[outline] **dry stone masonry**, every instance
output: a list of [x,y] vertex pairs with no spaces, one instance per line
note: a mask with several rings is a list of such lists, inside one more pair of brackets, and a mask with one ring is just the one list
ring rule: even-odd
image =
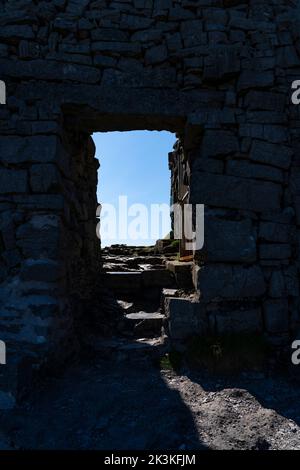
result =
[[[0,4],[0,79],[6,82],[8,104],[0,106],[0,338],[7,343],[7,365],[0,369],[0,400],[2,408],[12,406],[18,390],[28,383],[31,372],[47,361],[61,360],[73,351],[74,341],[73,327],[77,301],[87,295],[88,284],[99,268],[100,247],[96,235],[96,206],[97,162],[91,134],[97,131],[149,129],[176,131],[189,166],[189,202],[206,204],[206,243],[201,257],[196,255],[193,276],[199,301],[181,309],[185,299],[169,299],[170,331],[176,340],[192,333],[241,331],[264,332],[273,343],[280,344],[294,336],[299,324],[300,171],[300,129],[299,108],[290,101],[291,83],[300,76],[300,2],[284,0],[117,0],[54,0],[50,1],[2,0]],[[126,155],[120,155],[120,164],[126,164]]]

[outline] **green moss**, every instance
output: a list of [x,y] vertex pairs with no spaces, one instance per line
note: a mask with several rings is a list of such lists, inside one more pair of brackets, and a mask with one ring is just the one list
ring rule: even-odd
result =
[[182,363],[183,355],[177,351],[171,351],[168,353],[160,359],[160,369],[177,371],[179,370]]

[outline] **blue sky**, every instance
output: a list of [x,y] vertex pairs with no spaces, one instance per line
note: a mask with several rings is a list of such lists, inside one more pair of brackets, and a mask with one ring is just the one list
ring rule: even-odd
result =
[[[130,232],[119,220],[119,196],[128,196],[128,208],[133,204],[144,204],[150,213],[150,204],[170,204],[170,172],[168,168],[168,154],[172,149],[176,139],[174,134],[167,132],[145,131],[132,131],[130,132],[120,132],[98,133],[94,134],[93,138],[96,145],[96,156],[100,162],[98,189],[97,193],[99,202],[114,205],[117,218],[117,237],[109,240],[103,238],[104,228],[102,230],[102,245],[106,246],[115,243],[125,243],[129,245],[146,245],[153,244],[156,240],[152,238],[149,226],[149,235],[146,240],[141,231],[138,239],[133,239]],[[159,238],[166,236],[161,230],[170,229],[170,220],[168,216],[160,226]],[[103,228],[106,223],[111,221],[111,215],[103,212]],[[133,219],[137,220],[138,213],[127,218],[127,225],[133,224]],[[125,234],[119,234],[121,225]]]

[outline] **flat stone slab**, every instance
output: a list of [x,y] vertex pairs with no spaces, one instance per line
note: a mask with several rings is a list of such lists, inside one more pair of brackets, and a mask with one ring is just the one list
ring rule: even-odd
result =
[[191,270],[194,264],[193,262],[186,262],[174,260],[175,261],[167,261],[166,264],[166,269],[176,274],[178,273],[185,272],[191,272]]
[[142,281],[141,272],[136,271],[131,272],[110,272],[106,273],[106,278],[108,287],[112,288],[114,290],[125,292],[138,290],[141,286],[141,279]]
[[162,320],[166,317],[162,314],[157,312],[153,313],[141,312],[137,312],[135,313],[130,313],[125,315],[126,318],[130,320]]
[[186,261],[182,261],[174,260],[172,261],[167,261],[166,266],[166,268],[169,272],[174,274],[177,284],[178,288],[192,288],[192,269],[194,265],[193,261],[188,262]]
[[176,297],[178,294],[179,290],[177,289],[168,288],[164,288],[162,292],[163,297]]
[[142,272],[143,285],[146,287],[171,287],[174,282],[172,274],[168,270],[164,269],[154,269],[150,270],[147,270]]
[[134,334],[140,336],[138,337],[145,336],[159,336],[161,333],[161,331],[165,317],[164,315],[158,312],[151,313],[140,311],[142,312],[130,313],[125,316],[126,320],[131,326],[132,324]]

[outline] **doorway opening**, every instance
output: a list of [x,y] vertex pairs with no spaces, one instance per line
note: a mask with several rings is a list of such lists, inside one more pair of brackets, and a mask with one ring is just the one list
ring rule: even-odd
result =
[[174,238],[174,218],[172,212],[172,206],[179,193],[178,169],[174,162],[182,150],[180,139],[170,132],[160,131],[101,132],[92,135],[99,163],[97,197],[99,205],[97,212],[99,219],[97,233],[101,247],[101,308],[104,319],[99,329],[99,333],[103,333],[109,322],[113,327],[108,331],[110,339],[125,341],[130,349],[133,343],[142,349],[157,345],[162,346],[166,337],[167,321],[164,309],[164,298],[178,295],[180,290],[189,293],[192,288],[191,263],[180,263],[180,240]]
[[118,245],[137,246],[144,247],[154,245],[158,239],[171,238],[170,196],[171,192],[171,176],[168,161],[168,153],[172,151],[176,141],[176,136],[170,132],[146,131],[132,131],[130,132],[118,132],[96,133],[93,137],[96,147],[96,156],[101,164],[98,173],[98,187],[97,194],[98,200],[102,206],[100,231],[101,243],[102,248]]

